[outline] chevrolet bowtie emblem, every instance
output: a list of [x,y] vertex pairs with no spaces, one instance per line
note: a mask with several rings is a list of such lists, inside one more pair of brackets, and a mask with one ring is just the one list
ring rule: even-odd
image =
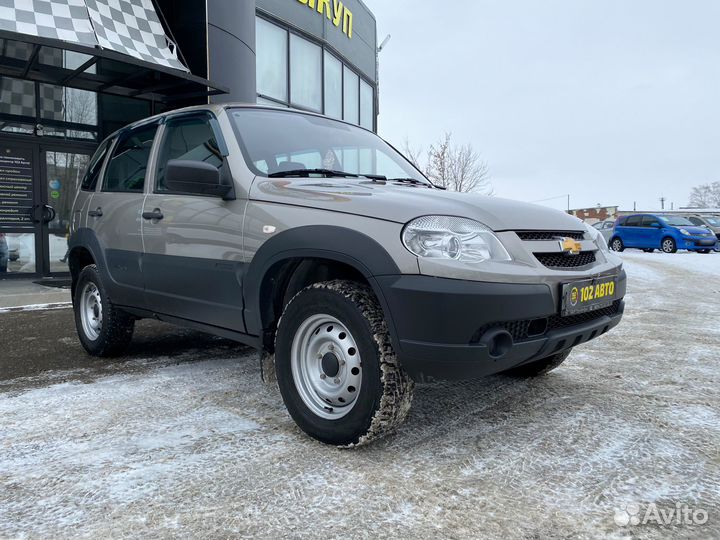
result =
[[562,251],[566,253],[571,255],[575,255],[579,254],[582,248],[582,244],[572,238],[564,237],[559,240],[560,246]]

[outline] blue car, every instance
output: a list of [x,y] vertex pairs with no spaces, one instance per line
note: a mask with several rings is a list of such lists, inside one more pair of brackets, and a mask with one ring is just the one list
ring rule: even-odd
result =
[[715,248],[718,241],[714,233],[707,228],[695,226],[692,222],[683,217],[673,215],[651,214],[638,214],[619,218],[616,222],[609,244],[612,250],[620,252],[627,248],[637,248],[649,252],[659,249],[666,253],[675,253],[678,249],[682,249],[704,253],[709,253]]

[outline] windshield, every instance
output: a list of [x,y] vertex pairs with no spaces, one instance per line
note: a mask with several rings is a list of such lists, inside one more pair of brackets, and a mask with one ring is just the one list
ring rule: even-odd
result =
[[428,184],[427,180],[404,157],[373,133],[335,120],[297,112],[268,109],[236,108],[228,111],[249,167],[260,176],[300,176],[297,171],[307,170],[306,176],[315,174],[331,176],[333,172],[391,179],[412,179]]
[[693,226],[692,222],[685,218],[677,216],[660,216],[660,219],[667,224],[671,226],[683,227],[686,226]]
[[707,217],[705,218],[708,223],[709,224],[714,227],[720,227],[720,218],[710,216],[712,217]]

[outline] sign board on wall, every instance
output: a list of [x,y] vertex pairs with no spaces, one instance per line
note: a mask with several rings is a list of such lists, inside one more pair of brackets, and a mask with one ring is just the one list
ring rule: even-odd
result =
[[33,206],[33,181],[32,150],[21,148],[2,147],[0,154],[0,229],[19,228],[33,228],[32,210]]

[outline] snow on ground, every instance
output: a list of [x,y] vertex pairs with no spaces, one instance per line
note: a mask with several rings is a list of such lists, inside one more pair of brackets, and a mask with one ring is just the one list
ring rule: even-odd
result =
[[[719,538],[720,534],[720,285],[714,264],[720,265],[720,255],[665,255],[624,252],[629,284],[625,321],[614,331],[577,349],[565,365],[545,378],[521,382],[499,376],[477,381],[425,384],[418,388],[410,417],[397,435],[359,450],[340,450],[311,441],[296,428],[284,409],[277,390],[262,385],[254,354],[177,363],[173,357],[135,360],[111,375],[91,370],[58,372],[0,385],[0,538],[184,536],[191,537],[322,537],[587,538]],[[633,503],[673,509],[678,503],[708,512],[706,524],[617,526],[614,512]]]

